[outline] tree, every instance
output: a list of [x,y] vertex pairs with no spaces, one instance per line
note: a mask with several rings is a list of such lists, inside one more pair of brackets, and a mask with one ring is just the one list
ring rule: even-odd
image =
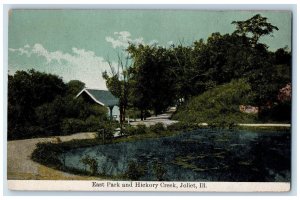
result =
[[237,29],[234,33],[241,35],[249,35],[249,33],[251,37],[251,41],[254,47],[256,45],[261,36],[268,35],[270,35],[275,30],[279,30],[278,27],[275,26],[268,22],[266,17],[263,17],[259,14],[256,15],[249,19],[244,21],[233,21],[232,24],[235,24]]
[[36,113],[35,109],[45,103],[48,103],[54,100],[58,95],[62,95],[65,93],[66,89],[65,85],[61,78],[55,75],[38,72],[34,70],[29,70],[28,72],[24,71],[17,71],[13,76],[9,76],[8,83],[8,138],[28,137],[30,135],[41,131],[37,123],[36,117]]
[[125,121],[126,111],[128,104],[129,85],[128,82],[128,71],[127,71],[129,67],[128,56],[124,57],[123,59],[121,54],[118,54],[118,61],[117,68],[116,70],[110,61],[108,61],[111,70],[110,72],[110,76],[109,76],[107,71],[105,71],[102,75],[102,76],[106,81],[107,88],[111,91],[112,94],[119,98],[120,121],[121,129],[121,135],[123,132],[123,125]]
[[149,76],[147,80],[145,76],[148,72],[146,67],[143,67],[150,61],[146,58],[149,52],[150,51],[147,51],[145,46],[141,45],[136,46],[132,44],[127,48],[127,50],[130,56],[133,61],[132,65],[129,69],[128,72],[130,76],[129,82],[130,86],[130,93],[129,98],[130,102],[132,105],[140,110],[140,116],[141,120],[145,120],[145,113],[147,109],[150,109],[151,104],[150,99],[151,101],[150,86],[150,78]]
[[288,51],[287,47],[283,48],[280,48],[276,50],[274,54],[275,64],[280,65],[286,65],[291,66],[291,61],[292,61],[291,57],[291,53],[292,52]]
[[175,96],[174,97],[175,89],[174,79],[169,71],[172,58],[171,54],[166,48],[154,45],[153,46],[147,45],[130,45],[128,49],[127,49],[130,54],[133,61],[133,64],[129,71],[130,75],[131,90],[132,94],[132,104],[140,109],[141,113],[141,117],[142,121],[145,118],[144,113],[147,109],[152,109],[156,115],[159,114],[165,110],[174,102]]
[[[200,95],[221,85],[231,82],[232,80],[243,79],[251,86],[251,100],[250,104],[263,107],[272,103],[276,103],[279,89],[283,87],[290,82],[291,54],[285,49],[279,49],[275,52],[269,51],[267,45],[258,42],[262,36],[270,35],[279,28],[269,23],[267,18],[258,14],[247,20],[243,21],[234,21],[231,23],[236,25],[236,30],[231,34],[227,34],[213,33],[208,37],[206,42],[201,39],[193,43],[193,45],[183,45],[181,42],[178,46],[173,45],[167,48],[156,45],[129,45],[127,50],[132,60],[132,64],[127,71],[128,97],[128,105],[132,106],[140,110],[141,114],[141,120],[145,119],[145,114],[146,110],[152,110],[157,114],[163,112],[168,106],[173,105],[176,100],[178,104],[186,104],[195,96]],[[111,82],[116,83],[121,79],[117,76],[111,76]]]
[[11,139],[28,138],[45,135],[62,134],[68,134],[81,131],[96,131],[100,123],[107,120],[107,112],[106,108],[94,105],[84,101],[82,98],[74,98],[77,93],[84,87],[84,83],[77,80],[73,80],[65,84],[62,79],[55,75],[29,70],[31,71],[18,71],[13,75],[9,75],[8,80],[8,138]]
[[69,81],[66,85],[67,87],[67,91],[66,94],[74,97],[75,96],[83,89],[84,89],[85,85],[86,84],[78,80],[73,80]]
[[61,131],[60,127],[62,122],[65,115],[65,105],[66,105],[64,100],[61,96],[57,96],[53,101],[49,103],[45,103],[35,109],[36,120],[39,126],[45,131],[47,135],[56,134],[60,132]]
[[177,103],[179,103],[182,101],[188,101],[189,98],[193,95],[194,95],[195,91],[193,86],[197,77],[197,74],[195,70],[195,65],[194,61],[195,61],[193,53],[193,48],[188,46],[184,46],[181,44],[177,46],[172,46],[170,50],[169,51],[171,55],[171,59],[169,60],[173,61],[173,62],[169,64],[169,75],[174,78],[173,82],[175,82],[175,87],[177,95],[175,96],[177,100],[181,101]]

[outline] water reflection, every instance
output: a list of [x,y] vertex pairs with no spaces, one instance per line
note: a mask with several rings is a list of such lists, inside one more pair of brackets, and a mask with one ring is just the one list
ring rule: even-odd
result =
[[86,148],[75,149],[64,153],[65,163],[66,167],[75,168],[81,170],[86,170],[86,166],[80,160],[87,155],[98,161],[98,173],[113,176],[120,176],[125,174],[128,170],[128,166],[131,161],[137,163],[145,169],[145,173],[137,179],[142,180],[156,180],[161,179],[171,181],[290,181],[290,132],[262,132],[264,133],[245,131],[220,131],[204,129],[194,131],[174,136],[162,138],[139,141],[114,144],[102,145]]

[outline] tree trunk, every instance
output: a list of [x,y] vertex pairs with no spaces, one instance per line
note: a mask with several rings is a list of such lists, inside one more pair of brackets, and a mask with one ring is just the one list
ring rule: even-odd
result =
[[120,104],[119,109],[120,114],[119,118],[120,122],[120,135],[123,135],[123,109],[121,108],[124,106]]
[[125,117],[126,119],[126,109],[124,105],[123,107],[123,122],[127,121],[126,120]]
[[120,124],[124,124],[123,123],[124,116],[123,118],[124,114],[124,111],[123,106],[124,105],[120,104],[119,108],[120,114],[120,118],[119,116],[120,120],[119,118],[120,122]]
[[143,114],[143,110],[141,108],[140,113],[140,118],[142,122],[144,118]]
[[113,118],[113,114],[112,116],[113,108],[114,107],[109,107],[110,113],[110,119],[112,122]]

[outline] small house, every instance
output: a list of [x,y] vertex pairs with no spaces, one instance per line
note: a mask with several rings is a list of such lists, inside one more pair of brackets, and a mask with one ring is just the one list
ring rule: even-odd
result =
[[119,106],[118,108],[119,100],[109,91],[105,90],[91,89],[85,88],[79,92],[76,96],[77,99],[79,96],[83,97],[84,100],[89,101],[93,103],[95,103],[101,106],[104,106],[108,108],[108,114],[110,117],[110,119],[114,119],[119,120]]

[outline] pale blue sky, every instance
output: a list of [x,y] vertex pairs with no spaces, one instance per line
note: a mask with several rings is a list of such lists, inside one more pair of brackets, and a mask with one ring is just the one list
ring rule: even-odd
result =
[[116,54],[122,49],[126,47],[127,41],[139,43],[157,43],[165,46],[182,41],[186,44],[191,44],[194,40],[205,39],[213,32],[219,32],[223,34],[233,32],[236,27],[230,23],[236,20],[245,20],[258,13],[268,18],[269,22],[276,26],[280,29],[274,33],[274,37],[265,36],[261,41],[267,44],[272,51],[286,46],[291,47],[291,16],[290,12],[268,11],[260,12],[246,11],[203,11],[141,10],[15,10],[10,13],[9,22],[9,39],[8,68],[10,73],[14,73],[17,70],[25,70],[33,68],[40,71],[57,74],[66,81],[77,79],[85,82],[87,87],[105,89],[105,83],[101,76],[102,72],[108,69],[106,61],[108,58],[112,61],[116,61]]

